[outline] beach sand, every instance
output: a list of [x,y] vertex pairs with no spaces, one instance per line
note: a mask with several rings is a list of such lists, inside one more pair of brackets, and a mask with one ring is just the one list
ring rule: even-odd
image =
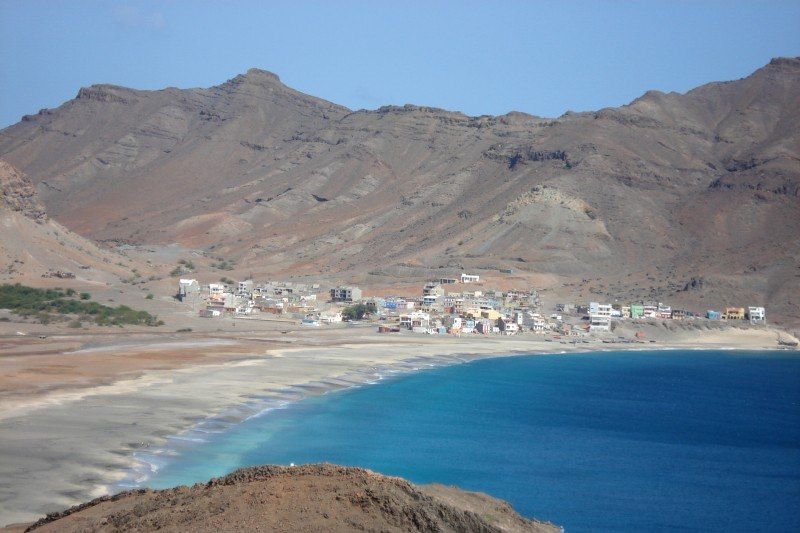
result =
[[4,336],[0,342],[0,524],[26,522],[114,490],[119,484],[145,478],[161,451],[168,449],[171,441],[202,437],[203,431],[217,431],[270,408],[309,396],[375,381],[391,372],[411,372],[431,365],[454,364],[478,358],[505,355],[623,349],[706,348],[775,349],[777,332],[768,328],[715,330],[649,328],[646,337],[657,342],[642,344],[605,344],[598,340],[574,345],[546,339],[539,335],[462,337],[403,334],[379,335],[372,326],[283,330],[155,334],[146,333],[53,335],[46,338]]

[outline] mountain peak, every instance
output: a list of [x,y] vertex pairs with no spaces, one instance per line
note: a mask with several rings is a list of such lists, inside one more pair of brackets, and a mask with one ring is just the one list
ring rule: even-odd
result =
[[249,68],[246,73],[238,75],[231,80],[232,81],[242,83],[269,84],[281,84],[281,81],[278,75],[272,72],[266,70],[255,68]]

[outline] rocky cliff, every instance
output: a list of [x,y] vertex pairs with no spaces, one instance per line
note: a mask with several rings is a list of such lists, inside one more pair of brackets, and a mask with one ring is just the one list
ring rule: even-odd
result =
[[48,219],[44,207],[39,201],[36,189],[28,179],[19,171],[7,162],[0,160],[0,207],[6,209],[20,213],[35,221],[43,222]]

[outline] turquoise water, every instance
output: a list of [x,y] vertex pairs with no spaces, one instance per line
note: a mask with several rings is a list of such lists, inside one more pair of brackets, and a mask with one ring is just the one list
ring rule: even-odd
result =
[[730,531],[800,531],[800,356],[781,353],[671,351],[667,352],[621,352],[501,358],[429,370],[367,386],[300,401],[287,408],[271,411],[184,449],[147,482],[159,487],[205,480],[243,465],[326,461],[366,467],[420,482],[439,482],[482,491],[510,501],[521,514],[554,521],[569,531],[654,531],[671,529]]

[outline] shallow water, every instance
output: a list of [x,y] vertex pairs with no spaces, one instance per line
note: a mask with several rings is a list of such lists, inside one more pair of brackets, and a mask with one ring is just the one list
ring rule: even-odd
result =
[[245,465],[269,463],[287,464],[324,461],[361,466],[420,482],[438,482],[483,491],[509,501],[523,514],[553,521],[572,531],[725,530],[800,531],[800,357],[788,353],[668,351],[664,352],[611,352],[488,359],[410,374],[375,385],[337,392],[285,405],[217,434],[209,433],[204,442],[183,444],[177,456],[163,458],[160,470],[146,484],[161,487],[206,480]]

